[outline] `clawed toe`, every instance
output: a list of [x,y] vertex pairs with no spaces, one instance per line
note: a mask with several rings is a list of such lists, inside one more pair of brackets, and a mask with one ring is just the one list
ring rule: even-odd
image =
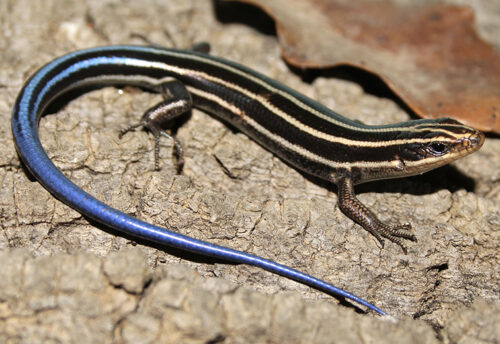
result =
[[417,239],[413,232],[412,233],[412,228],[411,224],[408,223],[406,224],[394,226],[391,229],[391,235],[396,236],[394,237],[402,238],[413,241],[417,241]]

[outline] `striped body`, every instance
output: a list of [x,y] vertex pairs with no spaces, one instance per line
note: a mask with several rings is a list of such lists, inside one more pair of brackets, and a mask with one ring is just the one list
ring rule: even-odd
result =
[[32,107],[42,107],[61,92],[84,85],[134,85],[157,91],[165,78],[173,77],[185,84],[193,99],[194,106],[211,113],[241,130],[275,154],[300,169],[324,179],[334,182],[341,176],[349,174],[355,184],[372,180],[414,175],[444,164],[476,149],[478,145],[471,145],[456,155],[423,156],[405,147],[430,144],[437,141],[447,145],[470,138],[478,143],[481,139],[478,132],[451,119],[423,120],[380,126],[368,126],[346,119],[316,102],[266,77],[237,64],[207,55],[193,52],[148,48],[107,47],[71,54],[50,73],[46,74],[40,84],[45,86],[37,100],[39,104],[28,104]]
[[[12,128],[18,153],[35,177],[54,195],[82,213],[104,224],[126,233],[171,246],[240,263],[252,264],[297,280],[328,292],[350,298],[378,311],[376,307],[352,295],[297,271],[255,256],[203,242],[139,221],[103,204],[81,190],[64,177],[49,160],[38,139],[37,127],[39,119],[50,102],[63,93],[78,87],[110,85],[132,85],[162,93],[162,85],[172,77],[184,84],[191,97],[194,106],[208,112],[238,128],[275,154],[303,171],[335,183],[339,186],[339,198],[345,202],[340,204],[344,212],[355,212],[351,217],[375,235],[382,242],[382,238],[375,233],[382,224],[356,201],[352,185],[372,180],[405,176],[421,173],[456,159],[478,149],[485,137],[475,130],[450,119],[412,121],[393,125],[379,126],[367,126],[348,120],[310,99],[277,82],[237,64],[208,55],[187,51],[127,46],[113,46],[84,50],[66,55],[46,65],[29,80],[20,94],[13,111]],[[399,237],[412,238],[410,234],[400,234],[398,229],[384,236],[398,243]]]

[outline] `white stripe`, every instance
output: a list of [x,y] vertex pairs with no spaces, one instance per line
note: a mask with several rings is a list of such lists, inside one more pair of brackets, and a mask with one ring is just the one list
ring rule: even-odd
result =
[[[391,167],[396,168],[401,165],[401,161],[397,159],[390,161],[383,161],[377,162],[367,161],[345,162],[340,162],[334,161],[324,158],[309,151],[299,145],[294,144],[281,137],[275,135],[265,128],[261,126],[250,117],[246,116],[242,110],[231,104],[214,94],[197,89],[193,87],[188,87],[188,90],[194,94],[216,103],[220,106],[238,115],[253,128],[271,140],[278,143],[283,147],[305,157],[310,160],[320,163],[335,169],[368,168],[378,168]],[[443,157],[432,157],[417,161],[404,161],[406,167],[432,166],[445,158]],[[452,155],[446,155],[446,160],[453,160]]]
[[[367,132],[392,132],[401,130],[401,128],[369,128],[354,126],[335,119],[315,109],[304,103],[291,94],[271,85],[264,80],[251,74],[245,72],[225,63],[203,57],[198,55],[197,55],[167,50],[160,52],[164,54],[205,63],[224,69],[248,79],[256,83],[269,90],[270,92],[278,94],[289,100],[299,107],[323,119],[332,123],[349,129]],[[404,128],[404,130],[413,131],[422,131],[418,129]],[[454,133],[450,133],[452,136],[457,135]],[[196,73],[196,71],[191,71],[191,73]],[[265,98],[260,98],[265,101]]]
[[[353,146],[366,147],[370,147],[374,148],[409,143],[428,143],[436,141],[436,138],[429,138],[425,139],[421,138],[395,140],[377,141],[364,141],[348,139],[319,131],[304,124],[294,118],[273,105],[264,97],[255,94],[237,85],[224,80],[196,70],[186,69],[156,61],[146,61],[135,59],[128,59],[127,63],[136,66],[150,68],[157,68],[165,70],[181,75],[194,75],[229,88],[259,102],[270,111],[284,120],[291,125],[310,135],[329,142]],[[156,79],[141,75],[128,76],[122,75],[110,75],[91,78],[93,80],[100,79],[105,80],[106,78],[116,80],[142,82],[151,85],[159,86],[167,80],[171,81],[171,77]],[[441,141],[453,143],[456,140],[443,137]],[[399,128],[398,131],[418,131],[416,130],[409,130],[409,128]],[[428,131],[433,129],[421,129],[421,131]],[[81,84],[86,80],[81,80]]]
[[[237,115],[250,126],[273,141],[290,150],[313,161],[321,163],[335,169],[349,169],[353,167],[362,168],[371,168],[394,167],[402,165],[399,160],[376,162],[367,161],[347,162],[339,162],[330,160],[322,157],[307,150],[299,145],[294,144],[281,137],[274,134],[257,123],[242,110],[234,105],[226,101],[214,94],[200,90],[192,86],[187,86],[188,91],[192,93],[215,103]],[[158,87],[167,80],[171,80],[171,77],[166,77],[162,79],[157,79],[141,75],[130,76],[122,75],[100,76],[84,79],[74,83],[71,88],[78,87],[86,84],[90,84],[113,80],[129,82],[136,84],[146,84],[152,87]],[[419,161],[405,161],[406,167],[418,167],[424,165],[433,165],[444,159],[444,156],[440,157],[427,158]],[[450,161],[455,159],[448,154],[446,160]],[[460,154],[455,155],[460,157]]]

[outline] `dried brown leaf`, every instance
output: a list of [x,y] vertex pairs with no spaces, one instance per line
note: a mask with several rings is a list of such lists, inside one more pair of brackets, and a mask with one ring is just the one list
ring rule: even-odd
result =
[[397,6],[389,2],[363,0],[359,1],[327,0],[240,0],[260,7],[276,21],[278,35],[282,45],[284,58],[294,66],[322,68],[340,65],[355,66],[376,74],[420,116],[425,118],[452,117],[482,130],[500,133],[500,54],[479,38],[474,29],[474,14],[471,8],[448,5],[420,5],[416,2],[405,6]]

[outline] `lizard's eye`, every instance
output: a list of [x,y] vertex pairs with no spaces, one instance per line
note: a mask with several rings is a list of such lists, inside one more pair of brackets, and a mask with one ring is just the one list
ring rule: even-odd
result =
[[441,155],[447,152],[448,150],[448,145],[444,144],[440,142],[435,142],[431,144],[428,147],[431,152],[436,155]]

